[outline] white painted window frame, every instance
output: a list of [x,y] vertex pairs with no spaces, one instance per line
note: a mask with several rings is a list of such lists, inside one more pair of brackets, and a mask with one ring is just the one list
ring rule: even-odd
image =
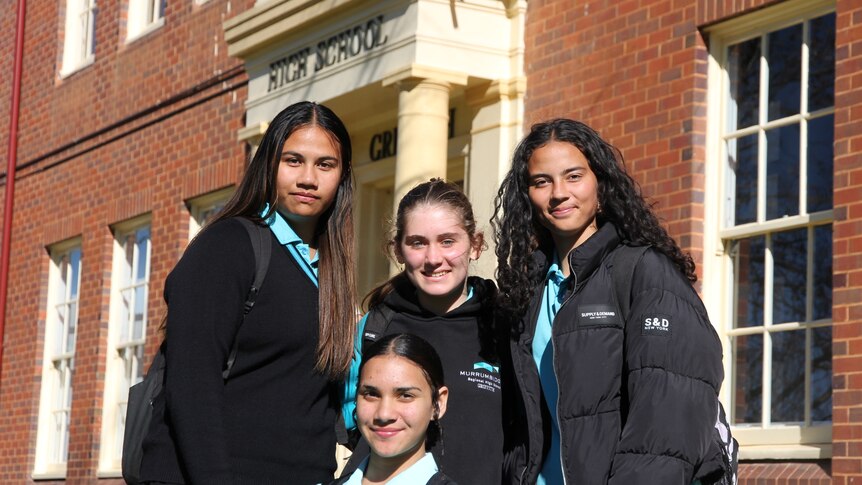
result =
[[165,21],[164,14],[166,7],[165,0],[128,0],[127,20],[126,27],[127,33],[126,44],[131,43],[138,39],[163,26]]
[[186,203],[190,213],[189,228],[189,240],[193,239],[200,231],[206,223],[210,222],[211,218],[219,212],[220,212],[235,191],[235,187],[232,186],[190,199]]
[[[805,194],[807,190],[806,169],[803,161],[799,191],[801,200],[799,215],[765,221],[765,176],[758,174],[757,222],[735,226],[728,224],[733,218],[733,179],[723,162],[727,156],[725,140],[744,134],[759,134],[758,171],[765,171],[765,129],[796,123],[800,125],[800,157],[805,161],[807,140],[806,127],[809,120],[834,113],[834,107],[811,113],[807,112],[807,84],[802,83],[800,114],[766,122],[765,75],[761,75],[759,119],[757,126],[733,131],[727,130],[729,80],[725,70],[728,46],[827,14],[835,10],[834,2],[822,0],[790,0],[780,4],[708,28],[710,53],[708,60],[707,162],[704,261],[704,300],[722,338],[724,349],[725,380],[722,390],[722,400],[727,410],[731,411],[734,398],[732,338],[742,335],[764,335],[762,424],[732,427],[734,436],[740,441],[740,459],[806,459],[827,458],[831,456],[831,425],[810,425],[810,391],[807,377],[810,371],[811,329],[832,325],[831,319],[811,320],[812,301],[806,301],[806,321],[771,325],[770,318],[772,296],[770,233],[808,227],[810,249],[814,227],[831,223],[833,219],[832,210],[807,214]],[[774,332],[805,328],[806,332],[806,357],[805,421],[802,425],[770,424],[770,413],[771,337]],[[729,251],[732,240],[766,234],[764,313],[764,326],[733,329],[734,300],[733,265]],[[802,79],[807,79],[807,46],[808,30],[804,29]],[[807,284],[812,285],[811,253],[809,249]],[[767,72],[764,57],[761,53],[761,73]]]
[[66,0],[65,9],[65,15],[63,53],[61,63],[60,76],[65,77],[93,63],[95,59],[95,25],[97,9],[96,0]]
[[[108,342],[108,349],[106,357],[101,439],[98,473],[99,477],[114,477],[120,475],[125,412],[129,387],[141,381],[146,369],[142,368],[143,350],[146,342],[148,289],[152,246],[151,235],[148,241],[143,255],[137,241],[131,251],[132,260],[131,267],[127,262],[127,237],[145,229],[150,230],[150,216],[146,215],[113,226],[114,235]],[[141,335],[134,336],[135,307],[139,300],[134,292],[143,288]],[[135,272],[144,257],[144,276],[138,279]],[[128,305],[124,304],[124,292],[127,296]],[[127,314],[122,309],[126,306],[130,309]],[[128,282],[124,275],[129,275]]]
[[[65,478],[70,428],[69,421],[71,413],[72,385],[81,283],[81,276],[83,263],[81,255],[81,238],[75,238],[52,246],[49,251],[51,261],[48,278],[42,380],[40,396],[36,456],[32,478],[38,479]],[[77,268],[74,267],[73,253],[77,253]],[[65,258],[70,262],[64,266]]]

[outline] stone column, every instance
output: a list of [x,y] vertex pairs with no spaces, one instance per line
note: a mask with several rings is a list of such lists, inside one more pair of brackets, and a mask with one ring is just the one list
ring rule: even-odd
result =
[[427,78],[409,78],[395,83],[399,91],[397,149],[394,188],[394,198],[397,211],[397,202],[414,186],[433,177],[446,178],[448,139],[448,119],[450,86],[448,82]]
[[473,206],[474,215],[480,228],[484,229],[488,251],[478,259],[474,273],[480,276],[493,279],[496,264],[491,229],[489,222],[493,214],[493,202],[500,184],[510,167],[512,152],[522,135],[523,123],[523,98],[525,90],[525,80],[521,78],[507,80],[499,80],[476,85],[466,90],[466,100],[472,111],[472,123],[470,133],[470,152],[467,167],[465,190]]

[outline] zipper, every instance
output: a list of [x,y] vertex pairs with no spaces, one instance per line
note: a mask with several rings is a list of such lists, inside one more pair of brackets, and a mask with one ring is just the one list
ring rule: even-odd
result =
[[[558,389],[558,393],[555,412],[556,416],[556,421],[559,432],[560,440],[560,468],[563,481],[563,485],[567,483],[565,470],[563,461],[562,446],[562,429],[561,422],[559,417],[561,389],[559,385],[559,381],[557,378]],[[576,292],[577,284],[577,273],[571,272],[572,280],[571,291],[558,310],[554,318],[554,324],[557,317],[563,309],[573,298]],[[558,354],[554,342],[553,328],[556,326],[552,324],[551,344],[553,351],[553,367],[555,378],[559,375],[557,369]]]

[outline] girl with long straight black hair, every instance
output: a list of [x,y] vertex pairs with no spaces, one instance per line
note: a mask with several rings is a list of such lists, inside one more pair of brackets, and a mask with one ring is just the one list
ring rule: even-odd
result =
[[[272,120],[237,190],[222,212],[196,237],[165,282],[165,298],[167,305],[165,390],[154,401],[154,422],[144,442],[143,481],[175,483],[315,483],[331,481],[335,468],[335,422],[339,406],[340,384],[350,367],[356,325],[352,201],[351,143],[343,123],[330,109],[316,103],[304,102],[289,106]],[[243,304],[255,273],[255,257],[249,237],[237,218],[245,218],[270,228],[272,251],[268,270],[254,306],[242,322]],[[227,381],[221,375],[234,342],[238,350]]]

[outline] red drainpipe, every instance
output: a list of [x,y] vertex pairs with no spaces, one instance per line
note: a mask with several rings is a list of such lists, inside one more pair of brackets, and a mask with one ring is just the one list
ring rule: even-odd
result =
[[8,279],[10,255],[11,250],[10,246],[13,214],[14,186],[17,154],[18,125],[20,101],[25,20],[26,0],[19,0],[17,22],[14,66],[8,152],[7,157],[6,186],[3,225],[2,242],[0,248],[0,385],[2,385],[3,350],[5,342],[5,320],[7,301]]

